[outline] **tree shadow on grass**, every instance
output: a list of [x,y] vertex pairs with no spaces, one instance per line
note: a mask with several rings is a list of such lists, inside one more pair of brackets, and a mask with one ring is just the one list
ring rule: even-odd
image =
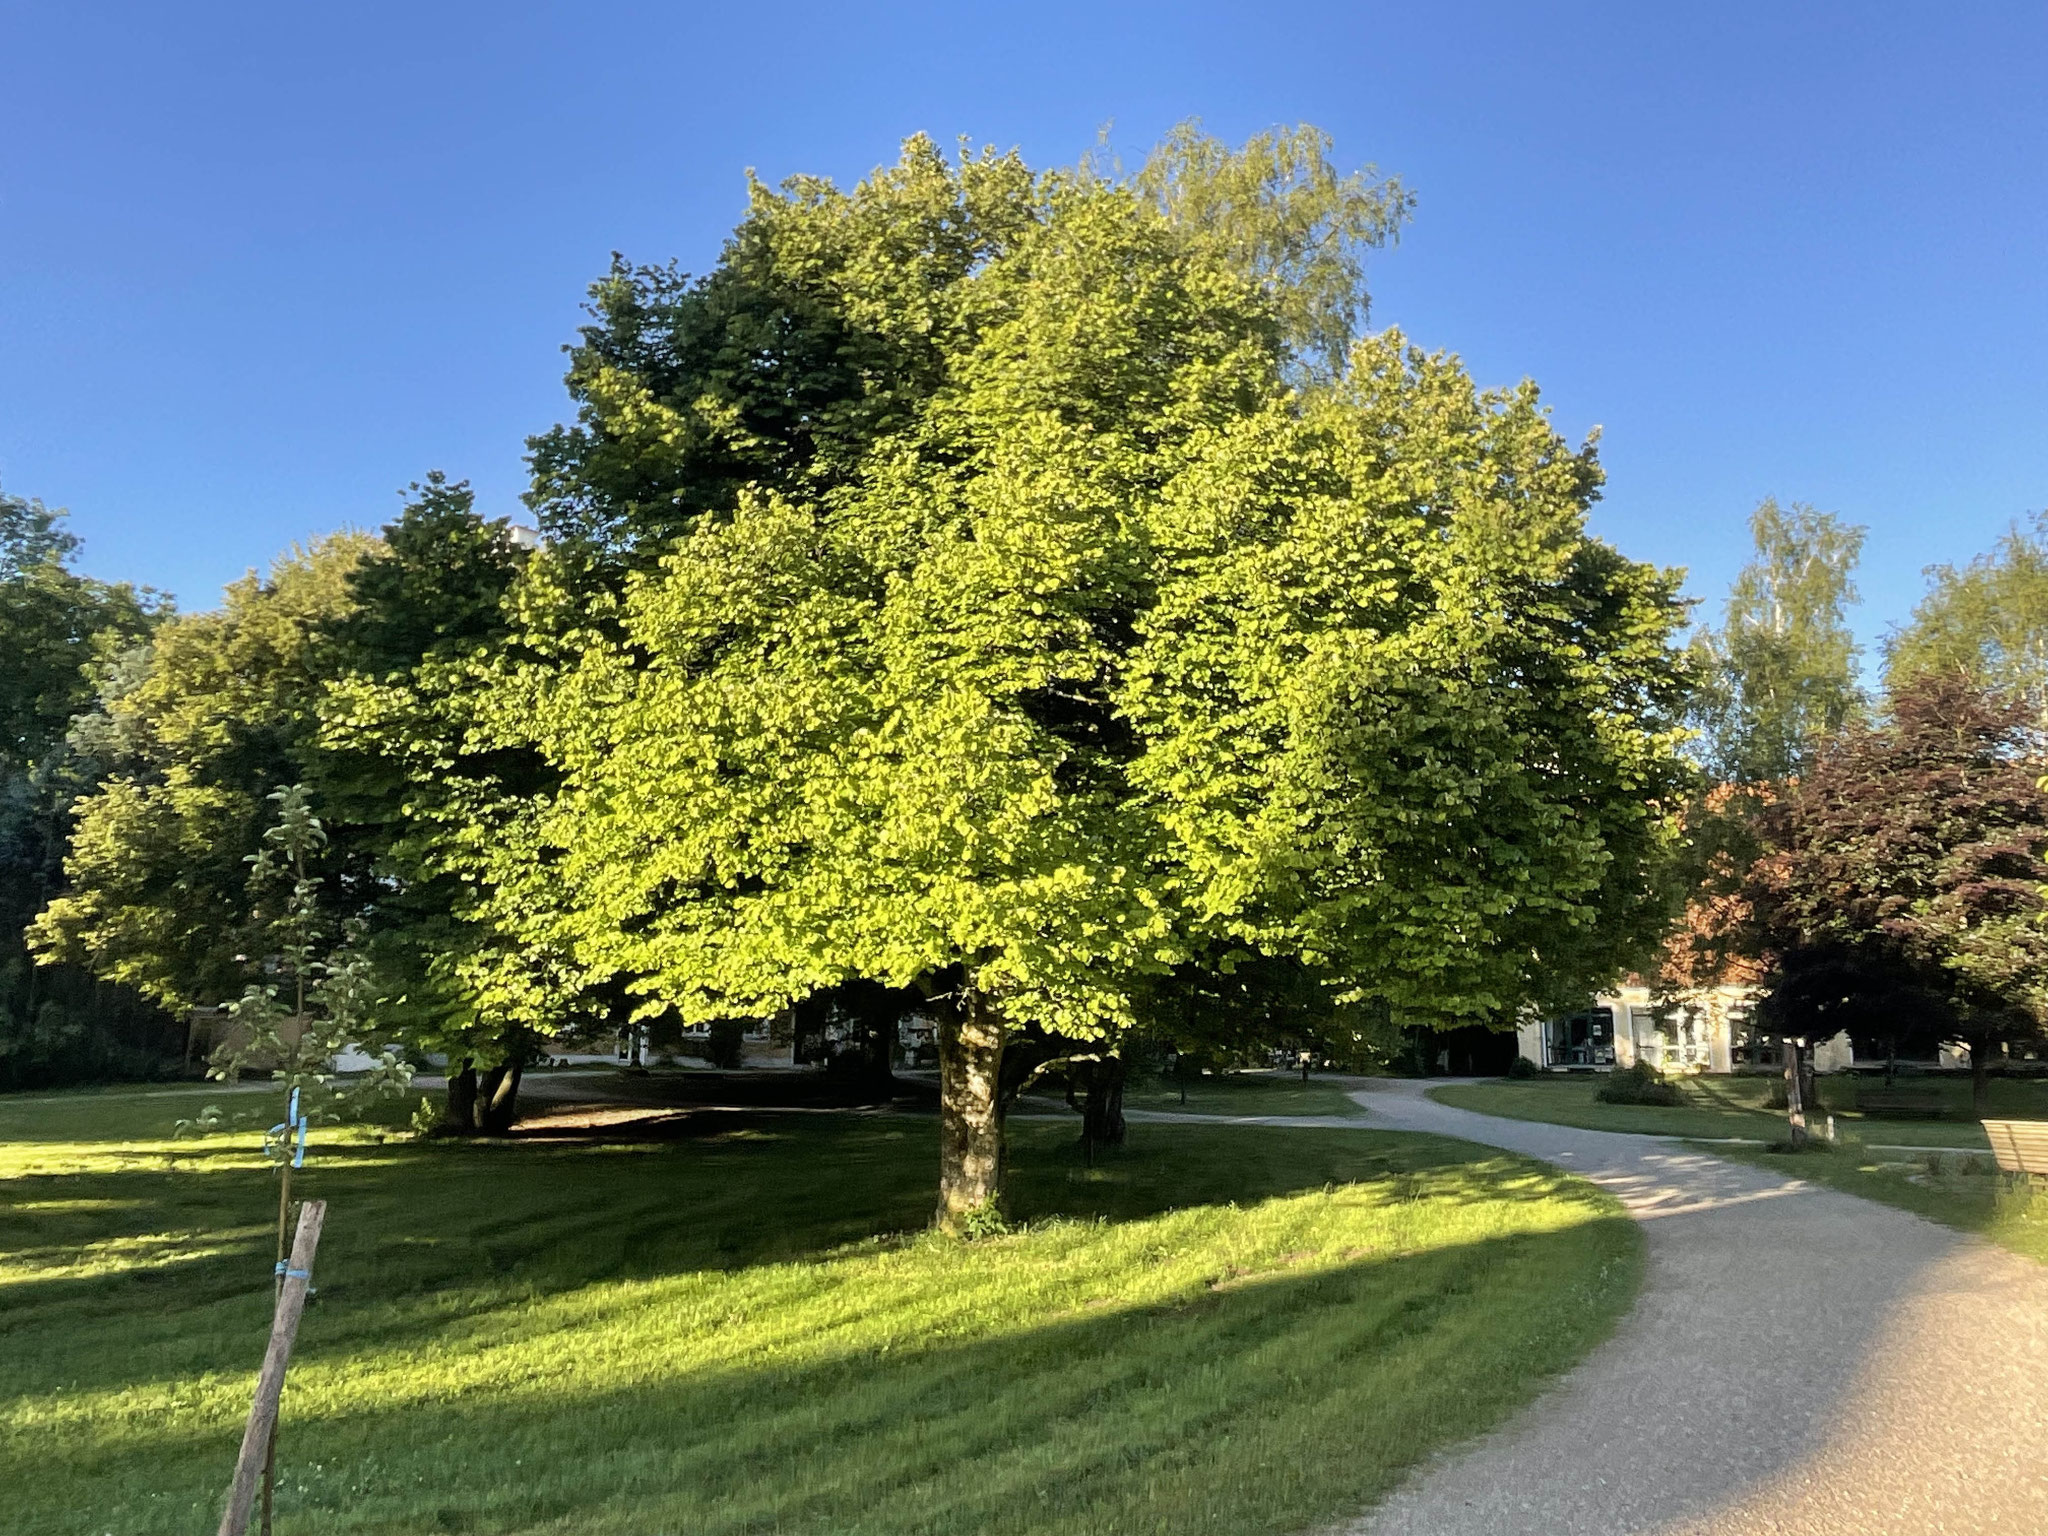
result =
[[835,1080],[822,1071],[755,1070],[714,1071],[658,1069],[642,1073],[534,1075],[527,1078],[521,1101],[531,1114],[543,1114],[563,1105],[628,1105],[818,1110],[870,1108],[928,1111],[937,1108],[937,1084],[914,1078],[896,1078],[877,1085]]
[[[1348,1257],[1199,1283],[1145,1305],[1074,1306],[1025,1328],[965,1339],[934,1333],[900,1349],[844,1349],[785,1366],[730,1363],[683,1373],[667,1367],[657,1346],[621,1386],[591,1391],[572,1362],[500,1394],[423,1383],[415,1400],[370,1410],[321,1405],[318,1384],[289,1406],[280,1519],[297,1532],[529,1531],[906,1532],[1285,1531],[1360,1507],[1438,1445],[1494,1424],[1598,1338],[1632,1292],[1635,1234],[1624,1220],[1589,1212],[1585,1224],[1395,1254]],[[209,1516],[233,1454],[232,1425],[198,1433],[160,1425],[109,1448],[53,1443],[47,1472],[68,1498],[30,1497],[12,1511],[20,1536],[90,1526],[139,1533],[197,1528]]]
[[[331,1202],[317,1273],[316,1313],[333,1320],[317,1332],[337,1350],[376,1349],[515,1303],[599,1284],[821,1259],[854,1244],[901,1241],[929,1224],[936,1133],[928,1123],[847,1117],[786,1121],[683,1146],[391,1146],[355,1148],[342,1167],[308,1167],[296,1189]],[[28,1274],[0,1285],[0,1348],[10,1351],[15,1391],[94,1390],[246,1367],[260,1349],[271,1302],[273,1175],[245,1164],[215,1172],[137,1170],[10,1180],[0,1188],[0,1244]],[[1088,1165],[1064,1126],[1014,1126],[1011,1195],[1016,1219],[1121,1222],[1186,1208],[1263,1200],[1338,1183],[1386,1184],[1394,1199],[1459,1199],[1473,1167],[1496,1161],[1465,1143],[1368,1131],[1252,1132],[1240,1127],[1144,1127],[1128,1148]],[[1527,1168],[1514,1178],[1488,1178],[1490,1197],[1545,1199],[1555,1195],[1557,1176]],[[104,1267],[89,1273],[34,1279],[33,1268],[80,1251]]]

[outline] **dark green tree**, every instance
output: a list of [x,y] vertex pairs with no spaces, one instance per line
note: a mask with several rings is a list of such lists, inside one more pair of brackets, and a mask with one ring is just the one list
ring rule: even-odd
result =
[[[451,1121],[461,1128],[503,1129],[512,1122],[521,1070],[574,1011],[550,982],[544,957],[514,946],[479,916],[477,845],[499,834],[546,773],[531,751],[480,749],[471,741],[476,689],[509,662],[506,599],[525,556],[507,528],[477,516],[468,487],[433,474],[379,539],[340,535],[232,587],[221,610],[170,621],[82,729],[106,744],[106,779],[81,802],[65,891],[50,901],[37,926],[44,953],[73,960],[176,1008],[241,996],[248,954],[263,952],[267,927],[247,888],[249,861],[262,856],[269,797],[282,785],[302,785],[319,816],[323,867],[317,918],[329,932],[355,931],[352,958],[379,988],[375,1018],[383,1037],[451,1055]],[[525,990],[522,1009],[493,1008],[492,991]]]
[[0,703],[0,1089],[160,1071],[174,1064],[180,1037],[173,1022],[128,989],[106,986],[76,967],[37,967],[26,946],[25,929],[60,887],[72,800],[90,789],[100,766],[91,740],[74,736],[71,723],[120,672],[124,654],[143,641],[168,606],[153,594],[80,576],[71,568],[79,543],[62,525],[63,512],[0,492]]
[[541,952],[510,941],[489,919],[487,845],[505,834],[553,777],[532,750],[478,740],[479,695],[512,660],[517,625],[507,601],[528,555],[510,527],[478,515],[470,487],[434,474],[348,575],[350,601],[323,628],[321,728],[307,771],[331,820],[367,860],[378,882],[360,917],[362,947],[384,990],[379,1017],[412,1047],[448,1056],[448,1128],[500,1132],[512,1125],[523,1069],[544,1052],[546,1036],[572,1024],[590,1008]]
[[567,378],[578,419],[533,439],[531,505],[559,561],[605,572],[653,564],[670,543],[707,514],[728,515],[747,486],[814,498],[846,483],[874,441],[904,428],[941,381],[962,280],[1032,222],[1032,177],[1016,156],[982,152],[952,165],[928,139],[912,139],[900,162],[846,193],[818,178],[796,177],[777,190],[749,181],[749,209],[711,274],[697,280],[670,267],[631,266],[620,257],[595,288]]

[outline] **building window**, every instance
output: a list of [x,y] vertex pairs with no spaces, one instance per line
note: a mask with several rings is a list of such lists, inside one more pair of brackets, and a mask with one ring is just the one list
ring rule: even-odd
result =
[[1547,1028],[1547,1065],[1574,1067],[1612,1066],[1615,1061],[1615,1020],[1613,1012],[1605,1006],[1596,1006],[1550,1022]]

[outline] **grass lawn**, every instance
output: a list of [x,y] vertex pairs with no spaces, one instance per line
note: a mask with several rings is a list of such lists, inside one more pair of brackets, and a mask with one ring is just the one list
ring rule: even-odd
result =
[[1961,1152],[1914,1155],[1876,1151],[1850,1139],[1832,1151],[1790,1155],[1770,1153],[1761,1148],[1715,1146],[1706,1150],[1902,1208],[1965,1231],[1978,1233],[2014,1252],[2048,1263],[2048,1192],[2027,1193],[1998,1173],[1988,1153],[1983,1155]]
[[[1433,1448],[1491,1425],[1586,1351],[1626,1309],[1640,1272],[1640,1238],[1605,1195],[1548,1169],[1450,1141],[1372,1132],[1140,1124],[1128,1148],[1084,1168],[1070,1126],[1013,1126],[1015,1234],[964,1246],[927,1236],[936,1126],[915,1116],[707,1115],[694,1138],[658,1144],[418,1144],[373,1127],[322,1131],[300,1188],[332,1203],[290,1383],[281,1449],[280,1536],[319,1532],[1234,1533],[1295,1531],[1361,1507]],[[233,1458],[269,1315],[271,1177],[253,1154],[254,1131],[169,1142],[170,1122],[218,1093],[0,1100],[0,1484],[9,1534],[211,1530]]]
[[1127,1086],[1125,1108],[1227,1115],[1325,1116],[1330,1115],[1363,1116],[1363,1112],[1340,1085],[1313,1079],[1304,1086],[1297,1072],[1242,1072],[1191,1078],[1185,1084],[1186,1104],[1181,1103],[1181,1084],[1163,1079],[1150,1079]]
[[[1590,1129],[1700,1138],[1745,1137],[1772,1140],[1785,1135],[1785,1112],[1764,1107],[1772,1080],[1763,1076],[1703,1076],[1678,1080],[1686,1104],[1669,1108],[1602,1104],[1595,1098],[1600,1076],[1560,1074],[1520,1081],[1507,1080],[1451,1085],[1431,1090],[1431,1097],[1449,1105],[1510,1118],[1545,1121]],[[1951,1101],[1950,1118],[1938,1121],[1864,1117],[1855,1108],[1858,1090],[1882,1088],[1881,1081],[1826,1076],[1820,1080],[1822,1111],[1836,1114],[1839,1131],[1876,1144],[1989,1149],[1982,1131],[1969,1112],[1968,1082],[1925,1078],[1902,1079],[1902,1087],[1939,1090]],[[1991,1085],[1992,1118],[2048,1118],[2048,1082],[1994,1079]]]

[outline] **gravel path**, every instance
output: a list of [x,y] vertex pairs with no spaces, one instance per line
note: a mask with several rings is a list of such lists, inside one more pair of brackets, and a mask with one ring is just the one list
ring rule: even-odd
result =
[[1910,1214],[1687,1149],[1665,1138],[1605,1133],[1478,1115],[1427,1100],[1423,1083],[1385,1081],[1354,1094],[1375,1126],[1456,1136],[1552,1162],[1610,1189],[1645,1228],[1649,1266],[1641,1299],[1612,1339],[1503,1428],[1432,1463],[1344,1536],[1897,1536],[2048,1533],[2048,1268]]

